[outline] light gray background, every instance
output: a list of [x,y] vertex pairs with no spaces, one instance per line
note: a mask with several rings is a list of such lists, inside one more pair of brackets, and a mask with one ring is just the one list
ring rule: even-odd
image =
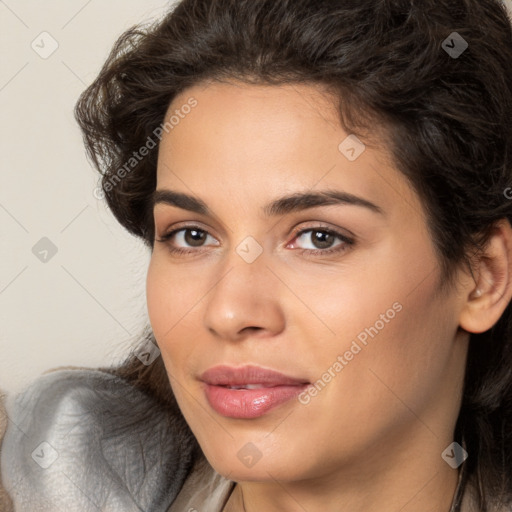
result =
[[[0,202],[0,389],[11,395],[20,390],[43,371],[60,365],[95,366],[114,364],[121,361],[147,321],[145,283],[149,254],[142,244],[124,231],[93,193],[99,177],[86,160],[79,130],[74,120],[72,111],[79,94],[94,79],[117,36],[134,24],[159,17],[174,2],[159,0],[46,0],[0,0],[0,106],[2,117],[0,137],[1,173]],[[32,247],[43,237],[49,238],[59,251],[44,264],[32,252]],[[59,46],[46,60],[30,47],[34,40],[44,50],[50,48],[48,36],[41,42],[41,32],[48,32]],[[512,0],[505,0],[507,5],[512,13]]]
[[[94,366],[107,365],[122,360],[147,320],[145,300],[145,280],[150,251],[120,227],[102,202],[93,195],[99,176],[86,159],[80,132],[73,116],[73,107],[79,95],[96,76],[115,40],[124,30],[137,23],[159,17],[174,2],[159,0],[55,0],[42,2],[34,0],[0,0],[0,107],[2,114],[0,138],[1,177],[0,196],[0,389],[12,395],[45,370],[62,365]],[[57,245],[58,253],[44,264],[32,252],[32,247],[44,236]],[[47,50],[51,40],[38,37],[45,30],[58,42],[58,49],[45,60],[31,48],[32,40]]]

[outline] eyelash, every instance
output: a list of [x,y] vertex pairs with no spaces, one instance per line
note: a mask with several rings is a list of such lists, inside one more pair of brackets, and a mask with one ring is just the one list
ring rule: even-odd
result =
[[[295,249],[301,254],[305,253],[316,256],[318,255],[323,256],[329,255],[335,253],[341,253],[347,250],[350,246],[354,245],[355,241],[342,234],[337,231],[330,228],[325,228],[321,226],[317,226],[310,228],[301,230],[294,234],[294,240],[306,233],[313,232],[319,232],[334,236],[344,242],[328,249]],[[186,255],[201,252],[201,248],[195,249],[186,249],[172,246],[169,242],[174,235],[182,231],[190,231],[194,230],[209,235],[207,231],[197,226],[189,225],[191,226],[183,226],[172,231],[162,236],[161,238],[156,240],[157,242],[167,244],[170,252],[177,255]]]

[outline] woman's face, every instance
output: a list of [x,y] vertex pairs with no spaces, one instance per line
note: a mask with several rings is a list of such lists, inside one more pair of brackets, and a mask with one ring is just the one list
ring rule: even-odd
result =
[[157,240],[174,231],[165,242],[156,241],[147,277],[148,314],[171,384],[183,414],[214,469],[233,480],[298,480],[322,477],[370,463],[375,468],[412,457],[440,456],[451,440],[458,409],[467,338],[458,328],[461,299],[455,292],[439,294],[439,267],[420,201],[386,155],[385,148],[366,147],[341,129],[333,104],[317,87],[306,85],[262,86],[220,83],[192,87],[175,99],[165,117],[176,116],[160,144],[154,214]]

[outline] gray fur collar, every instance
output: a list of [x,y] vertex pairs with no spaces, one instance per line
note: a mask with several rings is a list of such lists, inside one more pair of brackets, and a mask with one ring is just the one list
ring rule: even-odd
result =
[[39,377],[7,407],[9,421],[1,451],[1,472],[4,484],[14,503],[16,511],[65,512],[79,511],[84,512],[166,512],[178,494],[187,476],[191,462],[191,448],[171,417],[155,400],[114,375],[95,370],[58,370]]

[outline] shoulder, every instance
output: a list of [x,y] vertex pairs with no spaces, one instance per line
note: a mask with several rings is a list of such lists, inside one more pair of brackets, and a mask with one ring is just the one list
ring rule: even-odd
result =
[[166,511],[179,492],[186,477],[191,455],[190,449],[166,411],[152,398],[118,377],[102,371],[87,369],[73,370],[58,370],[43,375],[37,379],[9,405],[7,411],[9,419],[1,454],[1,474],[17,510],[72,511]]

